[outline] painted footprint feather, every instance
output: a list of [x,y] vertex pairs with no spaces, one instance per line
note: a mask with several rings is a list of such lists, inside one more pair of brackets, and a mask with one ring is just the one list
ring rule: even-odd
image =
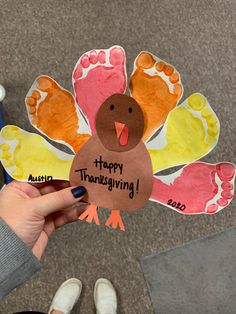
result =
[[78,105],[89,120],[89,123],[93,133],[96,132],[94,122],[97,111],[101,104],[110,96],[116,93],[125,93],[127,83],[126,66],[126,61],[125,52],[123,48],[119,46],[114,46],[108,49],[94,50],[85,53],[81,56],[76,65],[73,72],[72,78],[76,99]]
[[69,172],[74,156],[63,152],[55,148],[39,135],[25,131],[16,126],[8,125],[1,130],[0,137],[0,159],[4,167],[10,176],[15,179],[21,181],[25,181],[27,182],[30,175],[35,177],[40,176],[51,176],[55,179],[69,180]]
[[152,194],[150,199],[175,210],[183,214],[213,214],[220,211],[230,203],[233,197],[234,193],[235,169],[235,165],[225,162],[214,164],[199,162],[195,162],[185,166],[177,172],[164,176],[154,176],[154,181]]
[[181,81],[180,75],[174,67],[148,52],[142,51],[135,60],[133,72],[130,79],[130,91],[131,95],[139,104],[141,106],[145,116],[146,129],[143,137],[144,141],[148,140],[161,126],[165,121],[170,111],[175,108],[183,93],[183,87]]
[[210,106],[207,100],[203,95],[196,93],[187,98],[182,104],[174,109],[170,112],[164,125],[160,133],[156,137],[146,144],[147,147],[152,160],[153,168],[153,173],[179,165],[181,165],[192,162],[201,158],[210,152],[216,145],[218,140],[220,129],[219,121],[216,115]]
[[26,96],[25,101],[29,119],[33,126],[42,133],[51,139],[64,144],[69,147],[75,154],[90,137],[91,132],[90,128],[75,103],[73,95],[68,91],[63,88],[53,79],[47,76],[39,76],[34,82]]

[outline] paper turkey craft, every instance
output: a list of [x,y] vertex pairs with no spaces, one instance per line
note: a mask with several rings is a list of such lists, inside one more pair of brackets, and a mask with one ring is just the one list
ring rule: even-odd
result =
[[[112,211],[105,225],[125,230],[120,214],[120,210],[134,210],[142,207],[147,200],[158,202],[183,214],[212,214],[218,212],[229,204],[234,194],[235,165],[227,162],[212,164],[196,161],[210,152],[217,145],[220,128],[219,120],[205,97],[198,93],[190,95],[182,104],[178,105],[183,93],[180,75],[174,67],[146,51],[140,53],[135,60],[133,72],[130,79],[130,96],[125,95],[127,81],[125,53],[122,47],[114,46],[108,49],[93,50],[82,55],[74,68],[72,79],[76,101],[70,92],[64,89],[51,78],[47,76],[40,76],[35,80],[26,97],[26,107],[31,124],[39,131],[52,140],[64,144],[72,150],[73,154],[64,153],[50,144],[40,135],[27,132],[16,126],[8,125],[2,129],[0,138],[1,162],[8,173],[15,179],[21,181],[37,181],[55,179],[70,180],[71,185],[81,184],[87,187],[86,201],[91,204],[79,219],[100,224],[96,207],[107,207]],[[186,165],[179,170],[169,175],[157,175],[158,172],[179,165]]]

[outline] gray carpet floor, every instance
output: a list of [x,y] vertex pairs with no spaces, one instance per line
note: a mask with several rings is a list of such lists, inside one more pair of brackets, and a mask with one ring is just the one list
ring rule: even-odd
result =
[[[148,50],[175,65],[182,75],[182,79],[185,89],[184,98],[194,92],[198,91],[206,95],[221,121],[221,133],[218,145],[204,160],[209,162],[230,161],[235,162],[236,145],[235,140],[236,122],[236,108],[234,87],[236,83],[235,64],[235,1],[203,1],[175,0],[156,1],[126,0],[112,1],[96,0],[92,1],[60,0],[30,0],[26,1],[18,0],[7,1],[0,0],[0,83],[5,85],[8,94],[3,106],[6,123],[19,125],[27,130],[33,130],[28,121],[24,103],[24,97],[34,79],[40,74],[48,74],[55,78],[65,88],[72,90],[71,73],[80,54],[93,48],[106,48],[114,44],[119,44],[125,48],[127,55],[127,71],[130,76],[135,56],[142,50]],[[14,291],[0,304],[0,313],[4,314],[27,309],[47,310],[51,299],[59,284],[66,279],[73,276],[81,278],[84,284],[84,289],[80,305],[80,313],[94,313],[92,293],[95,280],[102,275],[113,282],[118,292],[120,313],[131,314],[146,314],[153,313],[148,291],[139,262],[140,257],[164,250],[197,238],[203,237],[236,225],[236,207],[234,202],[225,210],[214,216],[184,216],[162,206],[149,202],[144,209],[133,214],[123,213],[127,231],[123,233],[81,222],[71,224],[59,230],[52,236],[43,260],[44,268],[32,277],[30,281]]]
[[192,241],[185,245],[143,258],[141,263],[148,285],[151,296],[155,314],[197,314],[204,313],[219,314],[224,313],[231,314],[235,314],[236,304],[236,267],[235,263],[236,255],[236,228],[231,228],[208,238]]

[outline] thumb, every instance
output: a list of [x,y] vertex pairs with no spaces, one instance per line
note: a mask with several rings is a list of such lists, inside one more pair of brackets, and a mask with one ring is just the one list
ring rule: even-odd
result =
[[63,209],[67,207],[71,206],[81,200],[84,195],[85,195],[87,191],[86,191],[85,187],[81,186],[76,186],[78,187],[67,188],[51,193],[31,199],[30,201],[32,207],[36,212],[44,217],[46,217],[52,213]]

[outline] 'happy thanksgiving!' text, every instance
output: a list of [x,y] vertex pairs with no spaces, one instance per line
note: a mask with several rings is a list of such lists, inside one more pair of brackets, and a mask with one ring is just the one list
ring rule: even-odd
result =
[[114,188],[115,189],[126,190],[129,192],[129,199],[133,199],[135,192],[138,193],[139,189],[139,180],[138,178],[136,182],[125,181],[121,178],[115,178],[109,177],[109,173],[110,174],[115,174],[118,176],[122,176],[124,170],[124,166],[123,163],[110,162],[103,160],[101,154],[98,159],[97,157],[93,162],[94,166],[100,170],[103,171],[107,171],[108,175],[103,175],[101,174],[97,175],[93,175],[90,173],[88,173],[88,168],[83,168],[74,170],[80,175],[80,180],[83,181],[96,184],[105,185],[106,185],[109,191],[112,192]]

